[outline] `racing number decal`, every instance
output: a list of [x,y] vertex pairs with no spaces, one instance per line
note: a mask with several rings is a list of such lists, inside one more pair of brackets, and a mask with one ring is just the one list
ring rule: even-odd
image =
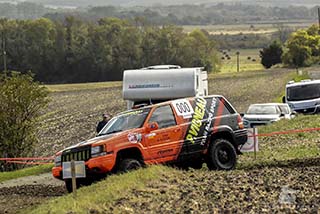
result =
[[172,103],[175,110],[178,115],[179,116],[183,116],[185,118],[190,118],[194,112],[193,108],[188,100],[184,99],[180,99],[180,100],[173,101]]

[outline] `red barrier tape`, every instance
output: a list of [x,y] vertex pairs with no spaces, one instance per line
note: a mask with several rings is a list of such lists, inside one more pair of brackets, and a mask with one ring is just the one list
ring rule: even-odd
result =
[[320,131],[320,128],[306,128],[308,129],[292,130],[277,132],[266,133],[254,135],[247,136],[250,137],[255,137],[253,136],[260,137],[272,136],[279,135],[292,134],[296,133],[311,132],[316,131]]
[[18,161],[7,161],[7,163],[15,163],[19,164],[34,165],[39,165],[48,164],[52,164],[49,162],[32,162]]
[[25,160],[23,161],[34,160],[54,160],[54,157],[35,157],[25,158],[21,157],[19,158],[0,158],[0,161],[21,161]]

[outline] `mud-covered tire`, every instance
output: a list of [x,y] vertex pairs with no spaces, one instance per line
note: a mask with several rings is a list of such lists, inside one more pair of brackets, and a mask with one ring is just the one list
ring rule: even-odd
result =
[[232,143],[225,139],[220,138],[213,141],[209,149],[208,156],[207,165],[210,170],[231,170],[235,168],[237,160],[237,156],[236,151]]
[[119,166],[119,170],[117,171],[122,172],[126,172],[138,169],[142,167],[142,166],[141,162],[135,159],[124,159],[120,162]]

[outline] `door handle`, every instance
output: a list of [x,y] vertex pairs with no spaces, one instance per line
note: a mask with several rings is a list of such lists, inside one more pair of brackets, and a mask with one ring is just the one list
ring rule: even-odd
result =
[[181,130],[181,128],[178,128],[174,130],[175,133],[178,132],[182,131]]

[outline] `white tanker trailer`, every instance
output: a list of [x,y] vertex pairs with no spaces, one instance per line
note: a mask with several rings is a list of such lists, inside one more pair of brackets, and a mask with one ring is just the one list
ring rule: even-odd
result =
[[152,66],[144,68],[132,70],[125,70],[123,77],[123,99],[127,101],[127,108],[129,109],[141,105],[147,105],[165,101],[180,98],[198,96],[204,96],[208,94],[208,87],[207,72],[200,67],[190,68],[181,68],[180,66],[172,65],[160,65],[156,66]]

